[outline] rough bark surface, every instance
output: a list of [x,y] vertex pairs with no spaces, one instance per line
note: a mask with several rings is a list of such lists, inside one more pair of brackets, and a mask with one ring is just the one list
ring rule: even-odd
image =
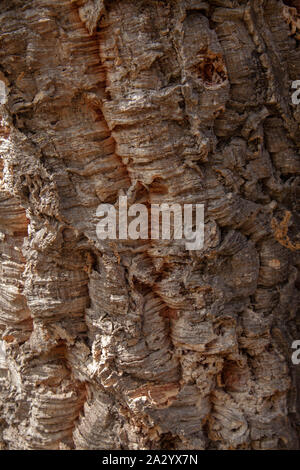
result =
[[[300,336],[296,315],[300,267],[298,225],[300,108],[291,103],[291,82],[300,79],[299,1],[228,0],[0,0],[0,146],[2,181],[0,189],[0,334],[0,446],[9,449],[257,449],[299,448],[299,367],[291,365],[291,343]],[[131,203],[205,203],[205,245],[202,251],[188,252],[181,241],[98,241],[96,234],[96,209],[101,202],[116,203],[119,195],[127,195]]]

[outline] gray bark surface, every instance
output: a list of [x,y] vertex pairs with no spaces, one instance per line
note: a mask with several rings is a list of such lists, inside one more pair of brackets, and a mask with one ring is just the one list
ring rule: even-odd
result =
[[[168,0],[1,0],[0,7],[0,267],[0,447],[7,449],[299,449],[299,367],[291,364],[292,342],[300,337],[296,313],[299,302],[299,179],[300,107],[291,103],[292,82],[300,79],[300,6],[298,1],[264,0]],[[96,234],[96,210],[100,203],[116,204],[119,195],[127,195],[130,203],[205,203],[205,249],[188,252],[181,241],[144,240],[100,241]]]

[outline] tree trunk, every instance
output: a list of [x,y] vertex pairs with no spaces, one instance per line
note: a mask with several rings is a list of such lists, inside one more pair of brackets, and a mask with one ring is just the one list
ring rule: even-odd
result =
[[[297,234],[299,177],[300,107],[292,103],[292,81],[300,80],[299,1],[272,0],[0,0],[0,147],[2,175],[0,194],[1,264],[0,304],[0,447],[12,449],[298,449],[300,367],[291,363],[293,341],[300,338],[296,314],[299,283],[299,238]],[[96,234],[97,208],[102,202],[116,205],[120,195],[127,195],[130,204],[205,204],[205,242],[202,250],[186,250],[183,240],[100,240]]]

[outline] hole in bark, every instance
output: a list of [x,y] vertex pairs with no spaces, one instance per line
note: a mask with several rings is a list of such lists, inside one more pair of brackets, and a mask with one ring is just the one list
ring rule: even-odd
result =
[[168,188],[166,184],[163,179],[162,179],[158,177],[156,179],[155,177],[153,181],[149,186],[149,190],[151,190],[151,192],[158,194],[167,194],[168,192]]
[[214,86],[218,86],[224,83],[227,79],[227,73],[226,66],[223,59],[221,55],[206,51],[205,54],[200,54],[199,63],[193,68],[193,72],[203,81],[206,86],[210,87]]
[[174,450],[177,448],[176,445],[179,441],[178,437],[174,436],[169,432],[164,434],[163,433],[160,443],[160,448],[163,450]]

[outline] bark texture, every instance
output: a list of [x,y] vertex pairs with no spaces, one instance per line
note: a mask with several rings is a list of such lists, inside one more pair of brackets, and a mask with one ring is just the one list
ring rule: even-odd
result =
[[[300,337],[296,314],[300,267],[297,211],[299,188],[300,107],[291,103],[291,81],[300,80],[299,1],[256,0],[0,0],[0,145],[2,180],[0,191],[0,334],[0,441],[3,449],[260,449],[299,448],[299,367],[291,365],[291,342]],[[181,241],[98,241],[96,234],[96,209],[101,202],[115,204],[119,195],[127,195],[131,203],[205,203],[205,249],[189,253]]]

